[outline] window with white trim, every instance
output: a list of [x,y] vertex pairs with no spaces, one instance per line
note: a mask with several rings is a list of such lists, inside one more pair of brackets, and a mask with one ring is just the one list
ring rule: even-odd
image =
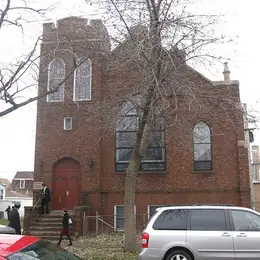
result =
[[20,189],[25,189],[25,180],[20,180]]
[[50,62],[48,72],[48,92],[49,90],[53,90],[55,91],[47,96],[47,101],[50,102],[63,102],[64,100],[64,82],[63,82],[65,78],[65,64],[63,60],[58,58],[56,58]]
[[149,219],[156,213],[156,209],[164,206],[162,205],[148,205],[148,219]]
[[0,211],[0,219],[3,219],[4,217],[4,211]]
[[91,100],[91,91],[92,65],[91,60],[85,57],[80,57],[82,58],[77,59],[77,67],[74,73],[74,100],[77,101],[82,101]]
[[0,200],[3,200],[4,198],[4,190],[2,189],[0,189]]
[[204,122],[200,122],[195,125],[193,132],[194,152],[194,170],[197,171],[203,171],[212,170],[212,147],[211,134],[211,130],[209,126],[205,123]]
[[[137,131],[139,126],[139,120],[142,112],[137,111],[139,110],[134,102],[129,101],[126,102],[121,111],[121,117],[118,123],[116,130],[116,171],[124,171],[127,169],[132,152],[135,144]],[[153,122],[149,130],[149,135],[148,146],[145,154],[142,159],[140,166],[140,171],[161,171],[165,170],[165,130],[164,121],[162,117],[158,112],[154,112],[154,117]]]
[[[124,229],[124,205],[115,205],[114,208],[114,229],[118,231],[123,231]],[[135,207],[135,214],[136,212],[136,205]]]

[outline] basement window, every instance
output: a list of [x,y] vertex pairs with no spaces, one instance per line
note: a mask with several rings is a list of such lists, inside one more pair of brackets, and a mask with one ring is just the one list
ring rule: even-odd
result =
[[[115,205],[114,208],[114,229],[117,231],[124,231],[124,205]],[[134,209],[135,211],[135,215],[136,213],[136,205]]]

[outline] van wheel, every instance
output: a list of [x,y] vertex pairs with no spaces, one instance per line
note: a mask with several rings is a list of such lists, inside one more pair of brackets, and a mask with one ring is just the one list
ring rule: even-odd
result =
[[166,260],[192,260],[191,256],[186,252],[181,250],[175,250],[177,251],[173,251],[167,256]]

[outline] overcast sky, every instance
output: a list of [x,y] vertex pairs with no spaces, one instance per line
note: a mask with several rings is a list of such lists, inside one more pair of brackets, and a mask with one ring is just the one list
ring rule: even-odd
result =
[[[236,79],[240,81],[240,86],[241,100],[254,108],[260,111],[260,107],[259,103],[260,99],[259,80],[259,63],[260,57],[259,44],[260,38],[257,27],[260,23],[259,8],[259,0],[198,0],[201,4],[201,8],[206,9],[217,14],[222,13],[226,14],[226,23],[221,25],[216,29],[228,35],[238,35],[239,37],[234,45],[223,45],[218,48],[218,55],[230,58],[229,66],[231,71],[231,78]],[[0,118],[0,177],[12,179],[16,171],[28,170],[33,171],[34,167],[34,156],[36,113],[36,105],[35,102],[4,117]],[[41,34],[43,20],[38,17],[33,17],[30,24],[26,24],[23,38],[20,32],[13,29],[9,26],[0,32],[0,62],[6,62],[14,56],[17,57],[25,48],[29,48],[37,37]],[[95,12],[90,7],[86,5],[84,0],[29,0],[41,6],[49,6],[53,5],[52,11],[46,14],[43,22],[49,22],[72,15],[78,15],[84,17],[97,17]],[[215,68],[205,69],[199,68],[208,78],[215,80],[223,80],[222,66],[216,66]],[[255,133],[255,144],[260,144],[260,134],[257,130]],[[0,0],[0,5],[6,0]],[[13,0],[18,2],[21,0]]]

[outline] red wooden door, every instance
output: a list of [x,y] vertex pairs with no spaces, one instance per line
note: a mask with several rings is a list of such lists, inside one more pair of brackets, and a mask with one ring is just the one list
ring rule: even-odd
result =
[[52,191],[52,206],[54,209],[58,209],[61,210],[64,208],[66,208],[66,179],[65,177],[60,175],[60,172],[55,172],[54,183]]
[[69,159],[64,159],[57,164],[55,168],[52,200],[52,207],[55,209],[64,209],[62,208],[72,209],[78,204],[80,197],[80,166],[75,160]]

